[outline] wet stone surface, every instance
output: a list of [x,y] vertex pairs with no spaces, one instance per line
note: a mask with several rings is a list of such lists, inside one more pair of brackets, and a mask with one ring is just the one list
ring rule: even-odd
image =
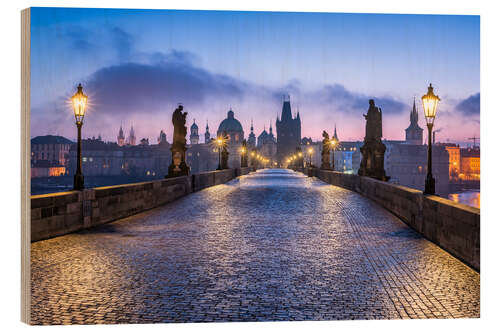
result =
[[287,170],[262,170],[232,181],[197,192],[162,207],[93,229],[32,244],[32,324],[77,324],[179,322],[313,320],[388,319],[411,318],[454,318],[479,316],[479,274],[413,231],[387,211],[357,194]]

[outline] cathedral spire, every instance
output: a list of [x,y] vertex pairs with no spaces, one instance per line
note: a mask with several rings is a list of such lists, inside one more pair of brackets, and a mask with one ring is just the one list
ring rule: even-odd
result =
[[339,141],[337,134],[336,124],[335,122],[334,133],[333,138],[337,141]]

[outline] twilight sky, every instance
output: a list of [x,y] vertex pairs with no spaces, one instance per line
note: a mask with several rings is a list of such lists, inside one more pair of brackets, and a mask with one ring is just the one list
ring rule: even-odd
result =
[[439,141],[463,142],[468,137],[479,136],[480,90],[480,55],[479,16],[403,15],[315,13],[188,11],[44,8],[33,8],[31,14],[32,122],[30,135],[59,134],[74,140],[76,133],[73,115],[67,101],[80,81],[91,100],[91,107],[84,120],[83,137],[102,135],[104,140],[115,141],[121,123],[127,136],[132,123],[138,139],[145,137],[155,144],[161,129],[166,130],[169,142],[172,134],[171,113],[180,101],[188,113],[188,127],[195,118],[203,134],[207,120],[213,135],[231,106],[248,136],[251,118],[258,134],[271,123],[281,111],[282,96],[289,93],[294,111],[300,110],[302,121],[302,135],[320,140],[322,129],[332,133],[336,123],[340,140],[361,140],[364,136],[364,118],[370,97],[382,108],[384,139],[404,139],[404,129],[408,126],[410,108],[416,95],[420,127],[425,125],[420,99],[430,81],[441,99],[435,124]]

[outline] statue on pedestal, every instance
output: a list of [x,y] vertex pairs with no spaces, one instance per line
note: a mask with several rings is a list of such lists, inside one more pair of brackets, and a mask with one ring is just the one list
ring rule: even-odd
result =
[[362,159],[358,173],[361,176],[365,176],[374,178],[385,181],[390,179],[385,175],[384,164],[384,156],[386,148],[382,141],[382,112],[380,108],[376,107],[373,99],[370,99],[368,112],[365,116],[366,122],[364,145],[360,148],[362,155]]
[[190,168],[186,163],[185,158],[187,148],[186,145],[186,139],[187,129],[185,125],[186,121],[187,112],[182,112],[184,107],[180,104],[173,113],[172,118],[172,122],[174,126],[173,142],[171,147],[172,157],[172,162],[168,169],[168,174],[165,178],[169,178],[183,176],[188,176]]
[[[229,153],[227,148],[227,144],[226,144],[224,145],[223,145],[221,153],[221,169],[228,169],[228,163]],[[223,135],[224,139],[227,140],[227,132],[225,131],[224,130]]]
[[248,157],[247,142],[245,138],[242,142],[241,153],[241,168],[248,167]]
[[330,141],[328,133],[325,131],[323,131],[322,136],[323,136],[322,145],[321,157],[322,157],[321,169],[329,170],[331,169],[330,162]]

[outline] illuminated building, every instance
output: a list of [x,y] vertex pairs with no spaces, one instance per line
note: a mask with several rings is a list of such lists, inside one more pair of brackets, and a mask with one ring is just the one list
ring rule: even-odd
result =
[[460,151],[460,172],[459,177],[461,180],[472,181],[480,181],[480,148],[461,148]]
[[31,140],[31,178],[41,177],[58,176],[65,175],[69,160],[69,153],[71,146],[75,143],[61,136],[46,135],[44,136],[38,136],[32,139]]
[[439,145],[444,146],[447,151],[448,151],[449,159],[449,175],[450,181],[456,181],[459,179],[460,169],[461,167],[460,148],[457,144],[441,143],[436,144]]

